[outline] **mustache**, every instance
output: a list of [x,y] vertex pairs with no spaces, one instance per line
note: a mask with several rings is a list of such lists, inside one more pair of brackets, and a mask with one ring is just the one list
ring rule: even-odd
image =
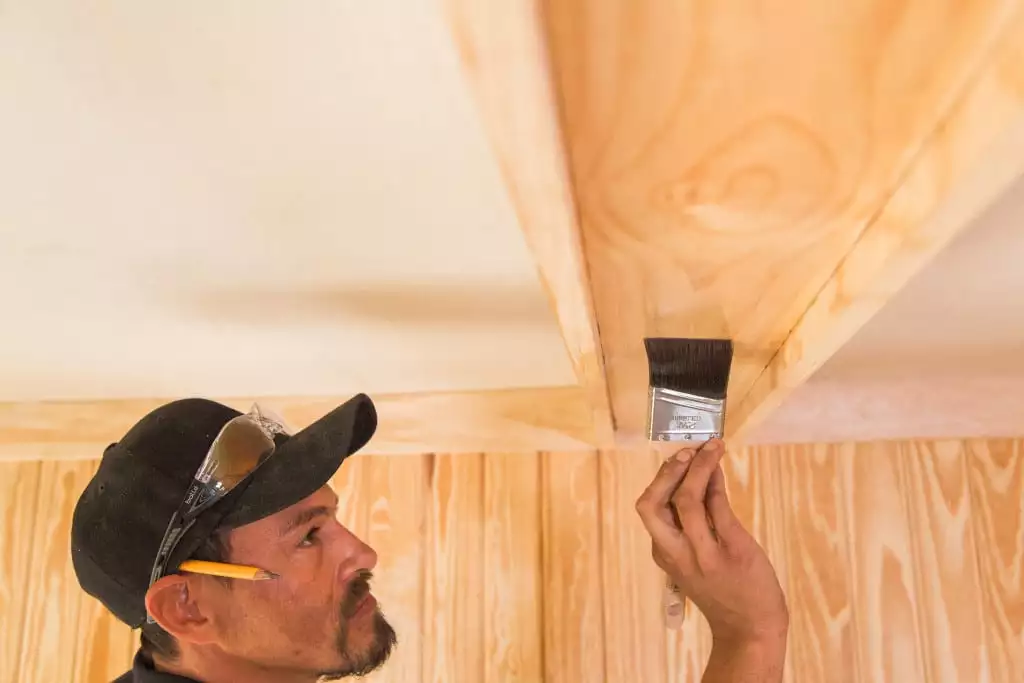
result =
[[359,604],[370,591],[370,582],[373,578],[373,573],[369,570],[360,570],[350,582],[347,588],[345,596],[342,602],[341,609],[342,614],[346,619],[352,617],[358,609]]

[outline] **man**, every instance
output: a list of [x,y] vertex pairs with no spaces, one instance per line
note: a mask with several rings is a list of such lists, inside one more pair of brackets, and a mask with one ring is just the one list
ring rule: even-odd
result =
[[[359,394],[300,432],[290,436],[282,423],[257,410],[248,416],[212,401],[190,399],[173,402],[151,412],[104,452],[98,471],[83,491],[72,517],[71,549],[74,568],[82,588],[105,604],[120,620],[142,631],[142,645],[130,670],[118,682],[287,683],[362,674],[381,666],[396,643],[395,633],[377,607],[368,585],[377,554],[336,521],[337,498],[326,484],[344,459],[364,446],[376,430],[377,414],[369,398]],[[244,580],[175,569],[186,559],[217,561],[240,573],[246,566],[275,577],[269,580]]]
[[[217,403],[199,399],[175,401],[151,412],[104,452],[100,466],[76,505],[72,526],[72,559],[80,584],[125,623],[142,629],[142,643],[131,668],[116,682],[175,683],[302,683],[368,673],[384,664],[398,640],[368,589],[377,554],[336,521],[337,498],[326,484],[345,458],[364,447],[376,430],[377,418],[372,401],[360,394],[298,433],[291,434],[282,421],[257,408],[246,415]],[[696,454],[688,449],[664,465],[636,506],[652,538],[654,559],[710,619],[715,642],[705,681],[779,681],[787,623],[784,600],[768,560],[730,512],[718,463],[724,449],[716,441]],[[715,531],[706,526],[705,499]]]

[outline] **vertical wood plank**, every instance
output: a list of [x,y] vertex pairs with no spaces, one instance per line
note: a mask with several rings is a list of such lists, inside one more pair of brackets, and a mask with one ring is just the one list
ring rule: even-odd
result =
[[606,676],[608,683],[631,683],[635,681],[658,683],[666,680],[666,635],[661,611],[664,574],[651,558],[651,540],[636,512],[636,501],[655,474],[660,463],[659,456],[647,449],[638,451],[601,451],[600,456],[600,492],[602,504],[601,546],[605,625]]
[[17,681],[62,681],[73,680],[75,666],[74,643],[78,637],[78,619],[80,606],[85,594],[79,586],[75,577],[70,552],[70,529],[73,510],[78,497],[99,464],[97,460],[84,461],[48,461],[41,464],[39,495],[35,509],[34,532],[35,541],[30,565],[32,572],[27,591],[23,639]]
[[[73,681],[88,682],[110,681],[130,669],[135,647],[133,630],[118,620],[97,600],[83,593],[74,643],[75,648]],[[70,643],[64,643],[65,648]]]
[[539,454],[487,454],[485,462],[484,502],[485,516],[485,624],[486,640],[485,681],[531,683],[543,678],[542,602],[540,528]]
[[938,683],[985,680],[987,657],[981,610],[982,598],[977,571],[975,537],[972,528],[970,490],[965,453],[961,441],[895,443],[890,448],[897,451],[908,508],[917,587],[919,623],[923,629],[923,644],[926,679]]
[[368,527],[366,541],[378,553],[378,564],[375,570],[374,591],[385,615],[396,630],[400,643],[385,666],[370,677],[373,682],[419,680],[422,674],[424,536],[426,528],[426,513],[429,455],[407,456],[370,455],[365,462],[368,510]]
[[545,668],[544,681],[576,681],[580,683],[601,683],[605,680],[604,657],[603,597],[601,587],[599,461],[597,452],[542,453],[543,614]]
[[976,542],[981,587],[984,630],[987,642],[992,680],[998,683],[1009,683],[1024,680],[1024,439],[1012,440],[968,441],[967,445],[972,503],[972,519]]
[[431,460],[427,513],[427,542],[424,603],[423,680],[427,683],[477,683],[485,679],[484,570],[484,456],[478,454],[438,455]]
[[791,623],[787,653],[787,671],[793,681],[848,682],[873,680],[859,675],[857,657],[858,633],[853,606],[854,594],[848,513],[845,503],[846,482],[844,477],[842,448],[833,446],[810,445],[758,449],[764,457],[777,459],[780,511],[787,542],[784,547],[785,583]]
[[39,463],[20,462],[0,464],[0,621],[4,626],[0,631],[0,681],[18,681],[18,668],[22,644],[26,602],[30,578],[34,574],[31,561],[35,542],[35,516],[39,492],[41,467]]
[[912,547],[904,500],[905,492],[900,485],[898,455],[884,443],[867,443],[844,449],[841,460],[849,486],[846,492],[847,526],[852,548],[855,608],[858,622],[858,674],[861,681],[925,681],[926,677],[921,649],[920,626],[915,606],[917,601]]

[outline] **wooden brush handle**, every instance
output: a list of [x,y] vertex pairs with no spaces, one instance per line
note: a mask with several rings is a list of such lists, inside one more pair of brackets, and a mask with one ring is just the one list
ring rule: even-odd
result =
[[673,630],[677,630],[681,628],[685,617],[686,605],[685,597],[678,591],[672,579],[666,574],[663,590],[663,617],[666,628]]

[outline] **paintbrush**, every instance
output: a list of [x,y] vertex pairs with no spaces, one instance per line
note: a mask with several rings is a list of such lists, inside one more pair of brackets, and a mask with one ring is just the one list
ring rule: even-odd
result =
[[[671,445],[673,454],[684,441],[697,446],[714,438],[722,438],[724,431],[726,394],[733,353],[731,339],[645,338],[644,342],[649,366],[649,384],[647,418],[647,436],[649,441]],[[685,601],[670,578],[666,575],[663,602],[665,624],[669,628],[680,629],[685,615]],[[672,455],[656,448],[662,457]]]

